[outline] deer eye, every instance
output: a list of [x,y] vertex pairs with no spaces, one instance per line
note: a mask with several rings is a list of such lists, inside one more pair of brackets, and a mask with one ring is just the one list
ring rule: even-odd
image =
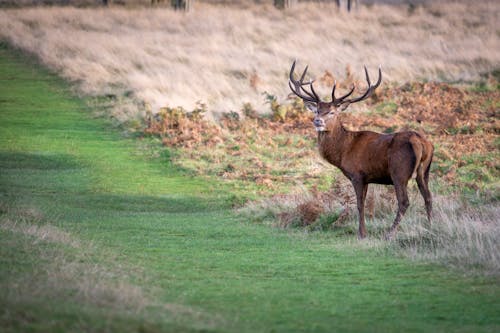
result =
[[305,103],[305,105],[307,108],[308,109],[314,113],[314,114],[318,114],[319,112],[317,105],[314,103]]

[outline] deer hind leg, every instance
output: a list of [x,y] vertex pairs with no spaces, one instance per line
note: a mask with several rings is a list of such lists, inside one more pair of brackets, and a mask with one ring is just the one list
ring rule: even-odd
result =
[[358,180],[353,180],[352,183],[356,193],[358,213],[359,226],[358,235],[358,239],[362,239],[366,237],[365,218],[364,212],[366,195],[367,193],[368,185],[362,181]]
[[432,156],[431,156],[430,160],[426,161],[427,165],[424,172],[424,166],[421,164],[418,169],[416,181],[421,194],[424,199],[425,205],[425,209],[427,213],[427,220],[430,226],[432,215],[432,197],[431,192],[429,189],[429,174],[431,166]]
[[420,192],[424,200],[427,215],[427,219],[430,226],[431,223],[432,211],[432,197],[431,192],[430,192],[428,183],[429,179],[429,168],[430,170],[429,166],[426,171],[422,172],[421,168],[419,168],[416,179],[417,184]]
[[397,183],[394,185],[396,193],[398,204],[398,210],[394,222],[390,228],[388,233],[386,237],[387,239],[391,239],[395,234],[397,230],[399,224],[406,211],[409,206],[409,201],[407,191],[407,182],[403,182],[401,183]]

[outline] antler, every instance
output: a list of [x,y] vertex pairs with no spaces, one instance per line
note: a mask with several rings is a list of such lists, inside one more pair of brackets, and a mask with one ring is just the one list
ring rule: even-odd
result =
[[355,88],[354,83],[352,86],[351,90],[346,94],[337,99],[335,96],[336,82],[335,80],[334,85],[332,91],[332,102],[330,102],[336,106],[342,104],[343,100],[349,96],[354,92]]
[[[320,99],[313,88],[313,84],[314,80],[307,82],[303,82],[308,68],[308,66],[306,66],[299,80],[294,80],[294,72],[296,60],[292,64],[289,76],[289,86],[293,93],[305,101],[319,103]],[[308,85],[310,86],[311,92],[307,91],[303,86]],[[292,87],[292,83],[296,88]]]
[[334,95],[336,83],[334,85],[332,92],[332,103],[337,107],[343,104],[348,104],[344,106],[346,107],[350,104],[358,102],[363,100],[369,97],[373,92],[380,84],[382,79],[381,67],[379,66],[378,72],[379,76],[377,81],[373,86],[371,84],[367,68],[364,66],[368,87],[364,94],[356,98],[344,100],[353,93],[355,87],[353,86],[351,90],[345,95],[337,99],[336,99]]
[[[308,66],[306,66],[299,80],[294,80],[294,71],[296,63],[296,59],[292,64],[289,76],[289,86],[293,93],[307,102],[319,103],[321,101],[314,89],[313,84],[314,80],[307,82],[303,82],[307,72]],[[378,74],[379,74],[377,82],[372,86],[366,66],[364,66],[365,73],[368,86],[367,90],[359,97],[348,99],[346,100],[347,97],[351,96],[355,89],[354,84],[346,94],[338,98],[335,97],[335,92],[337,83],[335,82],[332,91],[332,101],[328,103],[337,107],[343,105],[344,110],[349,105],[363,100],[369,97],[380,84],[382,79],[381,67],[379,66]],[[310,92],[303,87],[307,85],[310,85]]]

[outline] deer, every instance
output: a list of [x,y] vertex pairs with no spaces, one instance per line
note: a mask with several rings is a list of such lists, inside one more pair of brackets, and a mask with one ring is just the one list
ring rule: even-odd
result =
[[368,88],[359,97],[351,97],[357,87],[353,84],[347,93],[339,97],[335,95],[337,84],[335,80],[331,94],[331,101],[325,102],[320,99],[313,86],[314,80],[303,82],[309,66],[306,66],[300,78],[295,79],[295,60],[291,67],[289,75],[289,86],[293,94],[303,100],[305,106],[314,113],[313,124],[317,132],[317,141],[319,153],[324,160],[336,167],[350,180],[355,191],[359,223],[358,238],[363,240],[367,236],[365,224],[365,201],[369,184],[393,185],[395,190],[397,202],[397,212],[393,223],[386,235],[386,239],[392,239],[395,235],[399,224],[409,205],[407,189],[409,180],[415,175],[417,186],[424,200],[428,223],[431,224],[432,208],[432,198],[428,183],[430,170],[434,149],[433,144],[425,138],[423,134],[413,131],[403,131],[387,134],[370,131],[353,131],[346,128],[343,124],[339,115],[351,105],[369,98],[381,83],[382,79],[381,67],[378,68],[378,80],[372,86],[366,66],[364,68]]

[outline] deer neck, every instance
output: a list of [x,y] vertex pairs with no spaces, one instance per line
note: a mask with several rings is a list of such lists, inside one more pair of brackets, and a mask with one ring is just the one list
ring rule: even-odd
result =
[[340,167],[342,160],[343,153],[346,149],[345,147],[349,145],[351,139],[350,132],[343,125],[339,117],[332,118],[326,123],[326,127],[324,131],[318,132],[318,146],[320,154],[324,159],[335,166]]

